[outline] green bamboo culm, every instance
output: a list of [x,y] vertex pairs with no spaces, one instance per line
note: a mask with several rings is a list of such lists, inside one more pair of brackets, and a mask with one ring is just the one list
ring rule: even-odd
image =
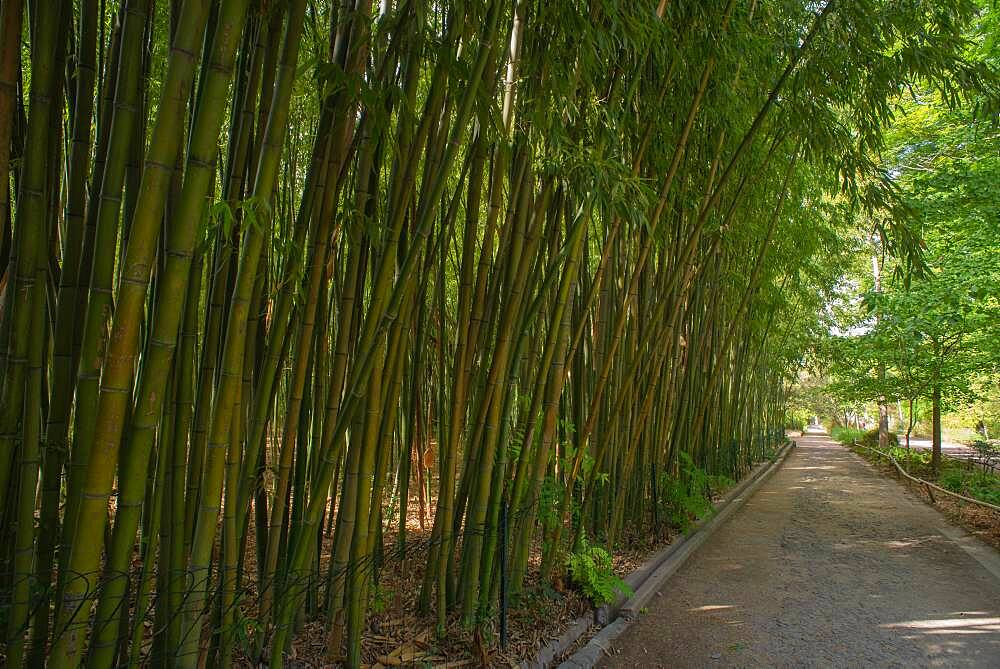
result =
[[102,542],[92,541],[93,537],[103,535],[107,517],[107,505],[117,468],[121,433],[127,414],[132,385],[133,363],[139,339],[139,324],[161,225],[173,163],[180,148],[183,127],[181,123],[190,93],[199,38],[207,20],[207,6],[195,0],[185,0],[179,18],[157,115],[144,165],[142,183],[130,231],[108,348],[102,365],[100,394],[92,448],[87,464],[87,474],[81,491],[67,571],[77,577],[65,583],[57,617],[56,639],[50,659],[51,666],[74,666],[84,649],[87,627],[78,620],[89,612],[86,601],[93,593],[100,562]]
[[[166,240],[166,263],[158,281],[158,293],[153,318],[154,326],[148,338],[131,421],[128,452],[122,466],[123,475],[119,495],[120,512],[116,516],[110,551],[105,567],[106,576],[97,612],[98,637],[92,642],[91,661],[95,666],[107,666],[112,664],[125,582],[116,575],[126,572],[139,521],[139,511],[145,495],[146,470],[163,404],[162,379],[169,375],[184,307],[182,296],[186,295],[197,232],[206,210],[208,191],[213,175],[215,154],[238,44],[246,21],[248,0],[232,0],[222,4],[215,20],[215,33],[206,52],[209,62],[207,75],[201,83],[189,144],[180,205],[171,219]],[[120,441],[121,433],[110,438]]]
[[250,297],[263,245],[283,139],[285,134],[292,81],[295,72],[305,11],[305,0],[294,0],[289,6],[282,43],[282,54],[262,146],[261,157],[254,180],[253,195],[258,207],[256,224],[249,229],[243,243],[230,312],[227,321],[227,335],[223,352],[219,387],[216,389],[198,512],[188,569],[188,602],[185,609],[184,641],[177,663],[194,667],[199,659],[197,649],[202,611],[203,588],[207,582],[222,492],[226,451],[229,444],[228,435],[233,413],[233,397],[236,392],[243,360],[243,350]]
[[[47,254],[44,241],[48,238],[47,198],[50,173],[47,138],[51,116],[59,112],[54,103],[57,97],[58,73],[55,66],[61,12],[70,10],[70,3],[58,3],[53,20],[40,22],[32,54],[33,85],[31,91],[24,164],[21,169],[16,220],[18,245],[9,267],[15,271],[13,291],[8,293],[10,316],[9,350],[0,403],[0,501],[5,509],[9,498],[17,511],[7,516],[15,523],[12,567],[10,610],[7,620],[7,660],[13,666],[20,666],[25,656],[25,644],[32,602],[34,523],[36,491],[41,454],[41,434],[42,422],[41,399],[46,316],[45,293],[47,277]],[[18,495],[8,497],[8,490],[16,474]],[[16,466],[12,459],[18,450]]]

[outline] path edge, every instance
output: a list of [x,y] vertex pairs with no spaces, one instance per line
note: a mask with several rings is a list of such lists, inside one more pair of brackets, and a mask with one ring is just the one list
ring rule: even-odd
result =
[[595,625],[600,627],[599,631],[567,660],[558,665],[559,669],[592,668],[602,658],[611,642],[625,630],[641,611],[649,600],[662,586],[708,538],[734,514],[784,462],[797,445],[795,439],[790,439],[771,460],[760,463],[738,484],[723,496],[712,515],[695,524],[692,530],[655,553],[624,579],[635,593],[627,601],[623,598],[611,605],[605,605],[575,620],[563,634],[541,648],[535,658],[521,662],[520,669],[546,669]]
[[[912,496],[923,505],[936,512],[941,522],[937,527],[944,537],[952,542],[977,562],[1000,582],[1000,549],[994,547],[973,534],[969,529],[951,517],[937,504],[927,499],[898,477],[889,477],[872,462],[846,444],[836,442],[874,474],[880,478],[894,483],[903,491]],[[892,459],[897,471],[905,474],[908,479],[924,483],[928,483],[922,479],[911,476],[903,471],[897,462]],[[963,496],[948,493],[963,500],[968,499]],[[879,453],[877,449],[869,449]],[[971,500],[977,504],[978,500]]]

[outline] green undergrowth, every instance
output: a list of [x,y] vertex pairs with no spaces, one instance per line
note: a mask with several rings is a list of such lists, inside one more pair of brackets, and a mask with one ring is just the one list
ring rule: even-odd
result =
[[[710,474],[703,468],[696,465],[689,454],[680,452],[677,473],[664,472],[658,478],[658,488],[656,498],[656,516],[673,531],[688,532],[696,522],[709,517],[715,513],[713,498],[736,484],[734,480],[726,476]],[[581,542],[575,551],[566,556],[564,564],[569,581],[597,607],[612,602],[619,592],[627,597],[632,594],[626,583],[613,572],[611,550],[603,547],[592,545],[582,536]],[[558,499],[547,499],[544,487],[542,509],[554,509]],[[544,520],[556,521],[557,517],[548,518],[548,514],[542,510],[540,517]]]
[[855,439],[860,441],[864,434],[864,431],[856,428],[840,427],[834,427],[831,431],[831,438],[843,444],[851,444]]
[[663,474],[660,478],[660,490],[659,499],[661,517],[666,518],[669,524],[683,532],[688,531],[694,523],[713,514],[715,510],[712,500],[712,496],[736,484],[733,480],[725,476],[708,474],[704,469],[695,465],[691,457],[686,453],[680,452],[680,475]]
[[569,554],[566,559],[567,572],[573,584],[597,607],[613,602],[618,592],[629,598],[633,594],[631,588],[619,577],[614,573],[611,554],[603,548],[589,545],[586,539],[582,538],[578,551]]
[[[877,429],[867,431],[854,428],[849,428],[837,427],[832,430],[831,435],[833,439],[845,445],[849,445],[856,441],[868,447],[879,448],[879,433]],[[898,447],[899,443],[898,436],[892,432],[888,432],[889,447]]]

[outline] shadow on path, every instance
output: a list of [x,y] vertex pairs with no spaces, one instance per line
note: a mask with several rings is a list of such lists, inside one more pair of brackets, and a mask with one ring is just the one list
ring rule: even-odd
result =
[[939,512],[910,496],[900,484],[880,476],[858,457],[828,438],[805,436],[785,464],[724,527],[711,537],[650,603],[647,612],[613,643],[605,667],[817,666],[895,666],[1000,667],[1000,580],[973,558],[952,538],[962,536]]

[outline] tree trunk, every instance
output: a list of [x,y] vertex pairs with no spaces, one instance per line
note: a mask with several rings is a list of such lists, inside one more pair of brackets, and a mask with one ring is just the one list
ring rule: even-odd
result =
[[941,389],[939,383],[933,387],[932,398],[932,459],[931,464],[932,468],[935,472],[939,470],[941,461],[942,443],[941,412]]

